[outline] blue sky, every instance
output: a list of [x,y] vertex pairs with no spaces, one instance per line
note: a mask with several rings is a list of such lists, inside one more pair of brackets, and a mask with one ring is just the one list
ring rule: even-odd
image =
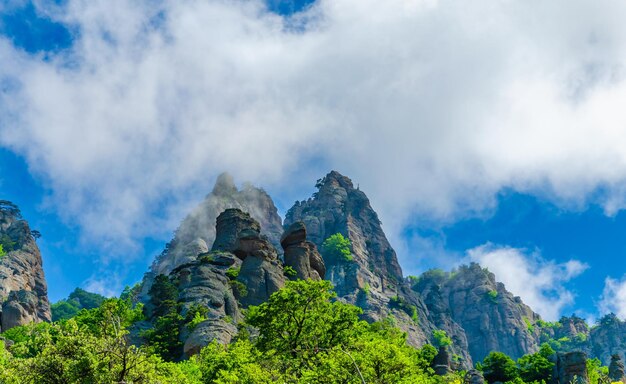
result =
[[622,107],[626,92],[622,69],[626,61],[622,5],[607,1],[595,8],[583,1],[530,4],[518,0],[506,3],[414,0],[270,1],[207,2],[148,0],[110,5],[105,1],[12,1],[0,5],[0,196],[17,203],[33,227],[42,232],[41,245],[52,302],[65,297],[76,285],[110,294],[138,281],[186,213],[210,190],[216,175],[225,170],[268,189],[283,214],[295,200],[311,195],[315,180],[333,168],[350,176],[369,195],[400,258],[406,274],[416,274],[430,267],[450,268],[474,260],[487,265],[504,282],[548,319],[575,312],[592,320],[609,310],[626,317],[625,251],[626,117]]

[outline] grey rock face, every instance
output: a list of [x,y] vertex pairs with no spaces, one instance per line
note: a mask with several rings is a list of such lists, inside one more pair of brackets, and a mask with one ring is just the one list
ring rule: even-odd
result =
[[619,354],[613,354],[611,357],[611,362],[610,362],[608,375],[612,382],[624,382],[625,376],[625,372],[624,365]]
[[[185,316],[195,305],[208,309],[208,319],[200,324],[192,331],[181,333],[181,339],[184,343],[184,352],[186,356],[193,355],[214,340],[224,343],[229,343],[237,332],[236,324],[243,318],[241,309],[251,305],[258,305],[267,300],[269,296],[283,286],[285,281],[282,265],[278,258],[278,253],[266,236],[262,235],[259,223],[248,214],[238,209],[227,209],[216,218],[216,240],[212,251],[200,253],[194,260],[176,267],[169,274],[170,281],[176,282],[181,315]],[[150,300],[145,300],[146,314],[151,315]],[[230,270],[239,272],[234,281],[232,275],[226,274]],[[199,246],[198,251],[204,250]]]
[[[294,242],[302,238],[302,230],[296,229],[300,221],[306,229],[306,237],[320,249],[324,241],[333,234],[340,233],[351,241],[352,261],[338,260],[324,257],[325,273],[324,278],[332,282],[339,298],[346,302],[357,305],[364,310],[364,319],[371,321],[383,320],[390,314],[394,315],[397,325],[407,333],[409,344],[420,346],[429,342],[433,331],[441,327],[433,322],[429,311],[419,294],[411,290],[408,283],[404,280],[395,252],[386,238],[380,221],[365,194],[354,186],[351,180],[333,170],[317,183],[319,191],[310,199],[296,203],[288,212],[285,219],[285,228],[294,225],[283,238],[284,243]],[[461,328],[448,317],[446,330],[455,342],[451,352],[460,355],[466,367],[472,366],[471,359],[467,353],[467,342]]]
[[554,369],[553,380],[554,381],[560,384],[569,384],[573,383],[580,384],[588,384],[589,381],[586,364],[587,356],[584,352],[576,351],[577,352],[559,353],[557,356],[557,361]]
[[232,177],[227,174],[221,174],[218,178],[212,192],[185,218],[176,232],[174,238],[163,253],[155,261],[150,269],[153,274],[167,274],[177,266],[190,261],[189,254],[185,252],[190,243],[197,243],[199,239],[211,250],[216,238],[216,218],[224,211],[229,208],[237,208],[250,214],[261,226],[261,231],[275,247],[280,247],[280,237],[282,233],[282,221],[270,196],[263,190],[246,183],[239,191],[235,185]]
[[307,279],[320,280],[324,277],[326,270],[323,259],[317,250],[315,244],[306,240],[306,228],[303,222],[296,222],[286,230],[281,239],[281,245],[284,251],[284,264],[291,267],[296,271],[296,275],[291,278],[295,279]]
[[[10,328],[30,322],[50,321],[51,317],[50,308],[47,295],[47,286],[43,270],[40,252],[27,222],[20,217],[19,210],[10,203],[2,202],[3,207],[0,211],[0,237],[11,244],[11,248],[5,247],[6,254],[0,260],[0,299],[2,303],[0,315],[0,331],[4,331]],[[11,209],[6,209],[7,204]]]
[[[155,260],[150,269],[144,276],[140,298],[143,303],[149,300],[148,293],[155,277],[160,274],[168,275],[173,269],[181,265],[194,261],[202,254],[213,248],[216,237],[216,218],[228,208],[237,208],[249,214],[261,226],[261,232],[276,249],[280,249],[280,237],[282,233],[282,220],[278,214],[277,209],[269,195],[263,190],[248,184],[239,189],[235,185],[232,177],[225,173],[218,177],[212,192],[185,218],[175,233],[174,237],[159,257]],[[226,244],[220,243],[217,248],[229,248]]]
[[501,351],[516,359],[527,353],[534,352],[539,348],[539,334],[537,330],[529,328],[528,324],[533,324],[541,318],[519,299],[505,289],[504,285],[496,282],[494,275],[477,264],[460,267],[455,273],[425,273],[413,288],[422,294],[429,309],[441,322],[449,317],[462,327],[467,338],[468,349],[474,361],[482,361],[490,351]]
[[451,372],[451,361],[449,352],[445,346],[440,346],[437,354],[433,360],[432,367],[436,375],[443,376]]

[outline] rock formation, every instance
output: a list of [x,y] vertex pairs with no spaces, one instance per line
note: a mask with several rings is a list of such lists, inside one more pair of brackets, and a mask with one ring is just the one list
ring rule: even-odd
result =
[[619,354],[613,354],[611,357],[611,361],[609,365],[609,370],[608,375],[612,382],[625,382],[625,372],[624,365]]
[[451,366],[452,364],[450,356],[446,346],[440,346],[437,354],[434,358],[431,365],[436,375],[443,376],[451,372],[452,371]]
[[553,375],[552,377],[553,383],[564,384],[589,384],[589,379],[586,364],[587,356],[584,352],[576,351],[574,352],[562,353],[558,353],[556,357],[556,363],[553,369]]
[[483,376],[481,372],[475,369],[469,369],[464,377],[463,383],[466,384],[484,384],[485,381]]
[[183,221],[176,231],[173,239],[168,244],[160,256],[156,258],[149,271],[145,274],[142,284],[140,299],[145,302],[149,300],[147,294],[155,277],[160,274],[168,274],[176,267],[195,260],[199,254],[204,253],[211,249],[216,239],[216,218],[224,211],[229,208],[237,208],[248,213],[260,226],[262,234],[266,236],[275,249],[280,249],[280,237],[283,231],[282,221],[272,200],[266,192],[249,184],[245,184],[240,190],[236,187],[232,177],[225,173],[219,176],[212,191]]
[[[190,332],[181,334],[181,340],[184,344],[184,355],[189,356],[194,354],[213,340],[217,340],[222,343],[228,343],[237,333],[236,323],[243,319],[241,310],[250,305],[257,305],[267,300],[271,294],[281,288],[285,281],[282,264],[278,258],[278,253],[270,241],[261,232],[260,224],[248,214],[238,209],[227,209],[216,218],[216,239],[211,251],[198,254],[191,260],[173,269],[168,276],[169,281],[175,282],[180,313],[184,317],[193,308],[199,306],[208,309],[208,319],[199,324]],[[154,316],[151,297],[145,301],[145,311],[149,318]]]
[[0,243],[6,253],[0,257],[0,300],[2,304],[0,310],[0,331],[31,322],[50,321],[51,317],[50,308],[47,295],[47,286],[42,266],[42,259],[35,240],[35,234],[31,231],[27,222],[22,218],[18,208],[13,204],[7,201],[0,201]]
[[501,283],[497,283],[492,273],[474,263],[468,266],[462,266],[452,273],[435,270],[424,273],[412,288],[422,295],[427,306],[433,317],[442,322],[451,319],[462,327],[467,338],[469,353],[474,361],[482,361],[490,351],[501,351],[515,359],[540,348],[539,333],[532,325],[541,318],[522,302],[520,298],[512,295]]
[[407,333],[409,343],[419,346],[429,342],[435,329],[444,329],[454,341],[451,352],[460,356],[465,366],[472,366],[472,361],[467,352],[467,342],[463,330],[452,320],[448,317],[437,324],[433,320],[421,297],[413,291],[403,277],[395,252],[386,238],[380,221],[364,192],[355,187],[350,179],[333,170],[317,183],[318,191],[310,199],[296,203],[286,214],[285,227],[293,225],[295,230],[298,222],[303,222],[309,240],[320,249],[327,238],[339,233],[351,241],[351,260],[343,260],[326,256],[322,253],[326,269],[324,278],[332,282],[339,298],[346,302],[360,306],[364,311],[364,318],[369,321],[379,321],[391,314],[396,318],[397,325]]
[[288,227],[281,238],[281,245],[284,251],[284,264],[294,269],[295,275],[289,277],[293,279],[307,279],[320,280],[324,278],[326,270],[324,262],[322,257],[319,253],[315,244],[306,240],[307,235],[305,226],[303,222],[298,221]]

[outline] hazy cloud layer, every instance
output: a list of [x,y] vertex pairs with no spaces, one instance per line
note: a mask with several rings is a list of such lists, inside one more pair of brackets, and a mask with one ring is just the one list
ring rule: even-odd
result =
[[371,198],[392,238],[398,239],[403,225],[417,215],[447,221],[491,206],[494,193],[504,186],[543,194],[565,204],[584,204],[593,193],[611,213],[623,206],[626,175],[626,83],[624,79],[626,3],[606,0],[507,1],[415,0],[321,0],[306,12],[288,20],[268,12],[260,1],[154,1],[68,0],[66,9],[42,8],[40,12],[70,25],[77,36],[72,48],[48,59],[27,55],[0,38],[0,143],[25,156],[33,172],[52,190],[48,205],[82,227],[87,242],[114,250],[125,250],[143,236],[167,233],[210,187],[215,176],[223,170],[266,187],[286,186],[290,202],[301,191],[288,184],[309,185],[331,167],[351,176]]
[[601,315],[612,313],[616,314],[621,319],[626,318],[626,275],[620,279],[616,279],[609,277],[606,278],[603,293],[598,304],[598,308]]
[[522,249],[496,246],[492,244],[485,245],[469,250],[466,261],[476,262],[485,267],[495,274],[497,281],[503,282],[507,289],[515,295],[521,297],[524,302],[548,321],[554,321],[559,319],[562,311],[565,307],[574,303],[575,294],[567,289],[564,284],[584,272],[589,266],[577,260],[571,260],[564,263],[558,263],[543,259],[538,252],[532,252]]

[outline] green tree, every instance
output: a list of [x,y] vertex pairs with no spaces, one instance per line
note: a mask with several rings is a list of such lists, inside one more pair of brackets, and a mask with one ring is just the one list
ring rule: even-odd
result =
[[434,330],[433,333],[433,338],[435,347],[443,347],[448,346],[452,344],[452,340],[447,334],[445,330]]
[[539,352],[525,355],[518,359],[517,363],[519,368],[519,375],[524,382],[541,382],[543,379],[546,383],[550,381],[554,364],[549,361],[549,357],[555,353],[553,349],[549,345],[544,343],[541,347]]
[[352,261],[353,257],[351,253],[351,243],[349,239],[344,237],[341,233],[337,233],[332,235],[325,240],[322,245],[322,252],[324,259],[336,262],[339,261]]
[[298,281],[287,281],[285,287],[271,295],[268,301],[258,306],[253,306],[248,309],[247,323],[257,328],[259,332],[258,347],[263,351],[273,350],[277,353],[297,357],[307,356],[315,353],[347,342],[356,329],[363,326],[358,317],[362,312],[360,308],[337,301],[331,301],[336,295],[330,282],[324,280],[320,281]]
[[519,377],[516,363],[507,355],[501,352],[491,352],[478,367],[483,373],[484,377],[489,383],[500,382],[505,383],[503,382],[511,381],[518,377]]
[[0,244],[0,260],[4,255],[5,257],[6,253],[4,249],[2,244]]

